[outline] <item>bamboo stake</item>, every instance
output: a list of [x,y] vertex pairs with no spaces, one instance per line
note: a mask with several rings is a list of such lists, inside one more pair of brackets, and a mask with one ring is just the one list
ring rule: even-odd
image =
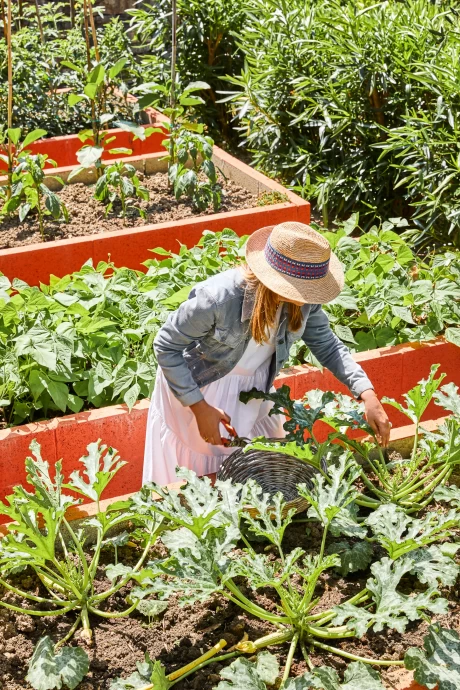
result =
[[42,25],[38,0],[35,0],[35,7],[36,11],[37,23],[42,43],[45,43],[45,39]]
[[22,28],[23,12],[23,0],[18,0],[18,26],[20,30]]
[[99,63],[100,61],[100,55],[97,36],[94,17],[91,0],[87,0],[87,4],[89,12],[89,18],[91,26],[92,35],[95,52],[96,61]]
[[172,0],[172,42],[171,65],[171,80],[170,103],[171,108],[174,108],[176,103],[176,95],[175,91],[176,73],[177,47],[177,0]]
[[170,118],[171,125],[170,136],[170,157],[169,166],[174,165],[175,161],[175,125],[176,117],[175,113],[176,99],[176,71],[177,49],[177,0],[172,0],[172,41],[171,64],[171,79],[170,102],[171,113]]
[[[12,32],[12,0],[7,0],[7,10],[8,14],[7,29],[7,46],[8,68],[8,91],[7,114],[7,125],[8,131],[12,126],[13,96],[13,80],[12,57],[11,30]],[[12,188],[13,166],[13,145],[9,135],[7,132],[8,150],[8,174],[7,199],[11,199]]]
[[75,26],[75,16],[76,18],[75,11],[75,7],[74,0],[69,0],[70,16],[71,27],[74,28]]

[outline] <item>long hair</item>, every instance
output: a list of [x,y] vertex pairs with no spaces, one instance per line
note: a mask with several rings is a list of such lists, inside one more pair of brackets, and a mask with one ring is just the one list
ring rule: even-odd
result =
[[[251,334],[256,343],[262,344],[268,341],[269,333],[269,329],[274,326],[278,308],[283,299],[263,284],[260,281],[246,264],[243,267],[243,274],[249,289],[254,292],[254,305],[250,323]],[[301,306],[292,303],[288,303],[288,326],[291,331],[295,331],[300,329],[302,322],[302,315]]]

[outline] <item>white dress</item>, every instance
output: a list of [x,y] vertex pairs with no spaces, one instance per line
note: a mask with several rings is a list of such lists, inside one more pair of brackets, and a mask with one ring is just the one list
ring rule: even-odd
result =
[[[187,467],[201,476],[217,472],[223,459],[236,449],[232,447],[216,446],[206,443],[200,436],[194,414],[177,400],[167,382],[163,372],[159,369],[148,415],[143,473],[143,483],[150,481],[163,485],[176,481],[175,468],[179,466]],[[245,405],[238,400],[241,391],[248,391],[255,387],[260,390],[265,390],[271,359],[274,352],[276,327],[271,329],[268,343],[260,345],[251,339],[242,357],[232,371],[222,378],[202,388],[201,391],[207,403],[225,411],[231,418],[231,423],[241,437],[253,438],[259,436],[278,438],[286,436],[283,425],[286,420],[283,415],[268,416],[273,403],[254,399]],[[221,425],[221,434],[224,438],[229,436]]]

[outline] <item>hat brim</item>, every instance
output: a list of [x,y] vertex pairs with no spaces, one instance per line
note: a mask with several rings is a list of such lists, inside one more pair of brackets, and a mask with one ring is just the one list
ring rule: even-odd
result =
[[258,279],[268,288],[286,300],[311,304],[325,304],[335,299],[343,289],[344,283],[344,276],[341,263],[332,251],[331,254],[328,273],[325,277],[318,279],[301,279],[292,277],[282,273],[271,267],[265,257],[265,246],[274,226],[269,226],[260,229],[249,236],[246,246],[246,261],[249,267]]

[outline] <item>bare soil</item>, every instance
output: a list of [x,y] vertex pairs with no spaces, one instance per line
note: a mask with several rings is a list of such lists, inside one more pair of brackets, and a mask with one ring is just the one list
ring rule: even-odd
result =
[[[126,619],[93,619],[94,644],[88,648],[77,633],[70,644],[84,646],[90,657],[90,671],[80,686],[80,690],[107,690],[114,678],[125,677],[136,670],[136,662],[143,660],[146,652],[154,659],[159,659],[170,673],[194,660],[223,638],[227,641],[227,648],[240,641],[246,632],[251,641],[275,630],[270,624],[247,615],[232,603],[222,597],[216,596],[204,604],[181,607],[174,599],[159,620],[149,621],[136,612]],[[74,614],[56,618],[42,618],[22,615],[0,608],[0,687],[4,690],[23,690],[28,663],[38,638],[46,634],[56,641],[64,636],[74,621]],[[404,635],[387,629],[380,633],[371,633],[361,640],[349,640],[339,643],[342,649],[361,656],[399,660],[403,659],[405,651],[412,646],[421,646],[428,627],[424,621],[410,623]],[[318,594],[321,598],[316,610],[329,608],[354,594],[365,586],[368,573],[343,578],[331,572],[325,574],[320,583]],[[176,685],[177,690],[210,690],[216,687],[223,664],[215,663],[188,677]],[[291,527],[285,538],[285,553],[298,545],[312,553],[318,551],[320,535],[318,528],[312,527],[307,535],[304,522]],[[450,614],[437,619],[445,626],[457,629],[460,624],[460,608],[458,600],[458,589],[442,593],[450,599]],[[311,659],[314,665],[330,665],[341,673],[346,667],[346,661],[332,654],[312,652]],[[274,593],[269,590],[254,593],[239,583],[244,593],[269,609],[273,607]],[[396,688],[404,672],[397,668],[382,670],[383,681],[388,689]],[[38,593],[41,587],[32,574],[24,573],[18,577],[19,585]],[[110,611],[120,611],[126,609],[126,589],[110,600]],[[295,658],[290,675],[300,675],[308,670],[299,651]],[[128,547],[119,550],[120,561],[129,564],[136,559],[136,552]],[[269,649],[278,656],[281,665],[286,661],[287,645]],[[106,589],[109,584],[100,568],[96,589]],[[403,588],[409,592],[420,586],[410,578],[403,582]],[[3,600],[20,603],[16,595],[3,594]],[[263,544],[257,544],[257,550],[265,548]]]
[[[148,224],[159,223],[212,214],[214,210],[211,206],[205,211],[197,211],[190,199],[183,197],[177,201],[169,188],[167,173],[158,173],[145,177],[139,173],[143,185],[149,189],[150,199],[146,201],[135,199],[135,206],[145,211],[146,219],[142,218],[136,208],[129,209],[127,218],[121,218],[121,204],[115,202],[113,211],[106,218],[104,204],[93,198],[94,186],[88,186],[81,183],[70,184],[57,193],[67,207],[70,217],[69,223],[54,220],[51,216],[47,216],[45,226],[45,241],[59,240],[111,231],[122,230]],[[41,242],[37,214],[31,214],[21,223],[18,217],[4,218],[0,225],[0,249],[16,247]],[[257,197],[230,180],[226,181],[221,180],[222,188],[222,204],[218,212],[228,212],[257,206]]]

